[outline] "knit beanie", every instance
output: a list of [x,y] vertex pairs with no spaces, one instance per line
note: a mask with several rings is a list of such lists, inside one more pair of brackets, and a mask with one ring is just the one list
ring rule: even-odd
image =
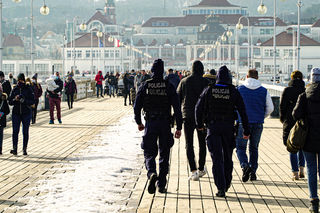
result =
[[213,69],[211,69],[210,72],[211,75],[216,75],[216,71]]
[[1,70],[0,73],[0,77],[4,77],[4,74]]
[[153,64],[151,68],[151,72],[153,73],[153,76],[159,77],[163,77],[164,68],[164,64],[162,60],[160,59],[156,59]]
[[311,80],[312,84],[314,82],[320,82],[320,69],[318,68],[313,68],[311,71]]
[[36,73],[32,76],[32,80],[33,79],[37,80],[38,74]]
[[223,84],[228,84],[229,80],[229,71],[228,69],[225,65],[221,67],[220,68],[216,76],[216,80],[217,78],[216,83],[218,84],[222,83]]
[[18,82],[20,80],[25,81],[25,75],[23,73],[19,73],[21,74],[18,74],[17,78]]

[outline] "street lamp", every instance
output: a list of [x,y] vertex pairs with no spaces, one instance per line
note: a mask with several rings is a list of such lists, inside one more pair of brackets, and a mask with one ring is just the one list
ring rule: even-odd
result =
[[247,19],[248,26],[248,30],[247,35],[248,33],[248,39],[247,37],[248,44],[247,57],[248,69],[250,69],[250,48],[249,44],[250,38],[250,27],[249,18],[246,16],[241,16],[239,19],[237,24],[236,25],[236,29],[239,30],[243,29],[243,24],[240,23],[240,22],[243,17]]
[[87,27],[85,23],[84,25],[83,19],[79,16],[78,16],[74,18],[73,23],[73,57],[74,61],[73,70],[75,75],[76,65],[75,59],[76,57],[75,45],[76,47],[75,40],[76,40],[75,37],[75,23],[76,19],[81,19],[82,21],[82,22],[79,27],[82,30],[86,30]]
[[[276,17],[277,19],[276,14],[276,0],[274,0],[274,17],[273,15],[274,19],[274,37],[273,41],[274,51],[273,55],[274,67],[274,79],[273,83],[275,86],[276,80]],[[258,8],[258,12],[261,14],[265,14],[267,12],[267,8],[264,4],[263,6],[263,0],[262,0],[261,4]],[[282,2],[287,1],[285,0],[281,0]]]
[[[34,73],[34,54],[33,37],[33,18],[34,20],[33,13],[33,1],[35,0],[31,0],[31,13],[30,17],[31,23],[31,63],[32,61],[31,70],[32,68],[31,72],[32,76]],[[48,7],[46,5],[45,1],[43,0],[43,5],[40,9],[40,13],[43,15],[48,15],[50,11]],[[14,2],[16,1],[20,1],[18,0],[13,0]]]
[[297,70],[300,70],[300,16],[301,8],[303,5],[300,0],[298,0],[298,5],[297,3],[298,9],[298,26],[297,35],[298,33],[297,38]]

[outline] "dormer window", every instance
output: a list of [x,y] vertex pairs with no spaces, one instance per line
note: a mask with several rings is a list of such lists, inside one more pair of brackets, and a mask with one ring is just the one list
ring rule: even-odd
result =
[[152,23],[152,26],[169,26],[169,23],[167,22],[156,22]]

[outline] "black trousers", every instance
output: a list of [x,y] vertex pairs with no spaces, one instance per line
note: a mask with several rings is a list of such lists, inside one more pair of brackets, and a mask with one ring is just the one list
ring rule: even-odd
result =
[[127,99],[128,95],[129,97],[129,104],[131,104],[131,97],[130,92],[124,92],[124,102],[126,105]]
[[67,94],[67,98],[68,106],[69,108],[73,108],[74,95],[72,92],[71,94]]
[[[196,127],[196,126],[194,118],[190,118],[192,119],[185,119],[184,122],[184,130],[186,145],[186,152],[189,163],[190,169],[192,171],[197,170],[196,164],[195,162],[194,145],[193,147],[194,131]],[[198,169],[203,171],[204,167],[206,158],[206,144],[205,140],[206,134],[202,131],[197,130],[196,129],[198,138],[199,146],[199,165]]]
[[39,103],[39,99],[35,99],[35,108],[32,108],[32,123],[35,123],[36,122],[37,108]]

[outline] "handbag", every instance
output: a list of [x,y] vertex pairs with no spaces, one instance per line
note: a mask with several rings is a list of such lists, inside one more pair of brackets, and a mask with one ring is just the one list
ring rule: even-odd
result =
[[308,125],[307,120],[306,118],[302,118],[298,120],[297,120],[295,124],[291,130],[289,136],[287,140],[287,151],[294,154],[296,153],[304,147],[307,138],[308,132]]

